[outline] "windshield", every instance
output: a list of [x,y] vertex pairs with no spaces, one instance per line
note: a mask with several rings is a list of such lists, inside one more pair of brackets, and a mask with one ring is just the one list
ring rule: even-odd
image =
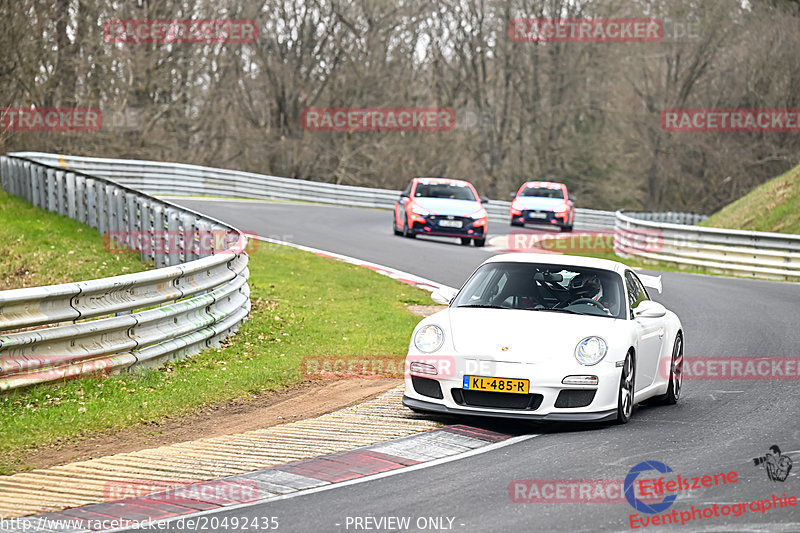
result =
[[622,277],[613,272],[600,269],[556,265],[510,262],[499,262],[482,265],[469,280],[453,301],[452,307],[519,309],[547,312],[559,312],[618,318],[624,318]]
[[418,183],[414,195],[415,197],[436,198],[443,198],[465,200],[472,201],[476,200],[475,196],[470,188],[466,186],[442,183],[440,184],[432,184]]
[[521,192],[523,193],[519,196],[526,197],[553,198],[560,199],[564,199],[563,191],[559,188],[528,187]]

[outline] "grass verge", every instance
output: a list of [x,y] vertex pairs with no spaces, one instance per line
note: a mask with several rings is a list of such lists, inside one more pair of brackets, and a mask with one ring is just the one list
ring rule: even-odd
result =
[[251,296],[253,304],[252,318],[242,326],[234,341],[223,348],[208,350],[190,359],[172,362],[159,369],[100,378],[83,379],[11,392],[0,397],[0,475],[26,470],[25,456],[30,450],[138,424],[156,424],[165,417],[193,413],[203,406],[238,398],[244,398],[293,385],[303,380],[299,366],[303,357],[355,355],[360,356],[404,356],[410,333],[419,319],[404,308],[406,304],[428,304],[428,292],[407,286],[363,268],[282,246],[260,243],[258,250],[251,254],[250,269]]
[[93,279],[148,270],[149,265],[141,261],[139,255],[130,253],[111,254],[105,250],[103,237],[92,228],[63,216],[34,207],[26,201],[0,189],[0,290],[55,284]]
[[758,231],[800,234],[800,165],[761,185],[746,195],[725,207],[701,223],[701,226]]

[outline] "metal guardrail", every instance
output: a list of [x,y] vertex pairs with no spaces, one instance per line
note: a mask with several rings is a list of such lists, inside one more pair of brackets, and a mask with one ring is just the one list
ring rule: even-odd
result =
[[734,230],[655,222],[642,220],[618,211],[616,215],[615,252],[623,257],[633,255],[647,259],[688,267],[700,267],[713,272],[736,276],[794,281],[800,280],[800,235]]
[[[161,268],[145,272],[58,285],[0,291],[0,391],[81,376],[121,371],[136,367],[158,366],[171,359],[181,358],[219,344],[222,339],[235,332],[250,311],[248,258],[244,250],[248,237],[234,228],[214,219],[148,195],[105,178],[50,166],[14,155],[0,157],[0,183],[3,189],[38,206],[86,223],[102,234],[116,234],[121,244],[140,251],[142,258]],[[221,232],[226,238],[208,242],[210,249],[196,246],[199,234]],[[153,245],[153,238],[161,231],[175,236],[164,251]]]
[[[253,173],[183,164],[133,160],[122,160],[60,155],[35,152],[20,152],[12,155],[25,157],[48,164],[78,170],[105,177],[155,196],[176,195],[195,195],[263,199],[278,199],[304,201],[341,205],[387,209],[393,209],[401,191],[395,190],[349,186],[278,177]],[[614,212],[576,208],[574,227],[578,229],[614,229]],[[486,206],[490,221],[508,225],[510,220],[510,201],[491,200]]]
[[709,217],[706,215],[692,213],[674,212],[626,212],[626,215],[635,218],[650,221],[686,225],[696,225]]

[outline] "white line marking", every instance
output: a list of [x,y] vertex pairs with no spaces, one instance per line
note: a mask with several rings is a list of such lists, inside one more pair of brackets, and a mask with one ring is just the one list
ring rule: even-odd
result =
[[[255,506],[270,502],[285,500],[300,496],[326,491],[388,477],[425,468],[436,466],[498,449],[541,436],[538,434],[522,435],[454,455],[389,471],[332,484],[250,502],[186,514],[150,522],[144,522],[150,529],[155,524],[169,523],[181,519],[185,519]],[[136,527],[105,530],[111,533],[139,529]]]

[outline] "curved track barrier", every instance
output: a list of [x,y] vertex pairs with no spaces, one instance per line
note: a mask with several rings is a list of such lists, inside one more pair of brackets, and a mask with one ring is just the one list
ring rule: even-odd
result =
[[[117,240],[115,245],[140,251],[143,260],[154,263],[156,270],[74,283],[0,291],[0,391],[53,381],[161,365],[168,360],[186,357],[213,346],[237,330],[249,313],[247,236],[229,225],[99,176],[55,167],[17,156],[0,156],[0,183],[5,191],[30,201],[34,205],[78,220]],[[155,242],[161,233],[170,235],[163,246]]]
[[[197,195],[260,199],[276,199],[319,202],[329,204],[386,209],[393,209],[401,191],[332,184],[184,164],[71,156],[34,152],[22,152],[11,154],[67,169],[81,170],[97,176],[103,176],[152,195]],[[614,212],[576,208],[574,228],[579,229],[614,229]],[[491,200],[486,206],[490,220],[508,225],[510,218],[510,201]]]
[[701,267],[713,272],[737,276],[800,282],[800,236],[785,234],[724,229],[656,222],[636,218],[618,211],[616,215],[615,252],[623,257],[631,255],[685,267]]

